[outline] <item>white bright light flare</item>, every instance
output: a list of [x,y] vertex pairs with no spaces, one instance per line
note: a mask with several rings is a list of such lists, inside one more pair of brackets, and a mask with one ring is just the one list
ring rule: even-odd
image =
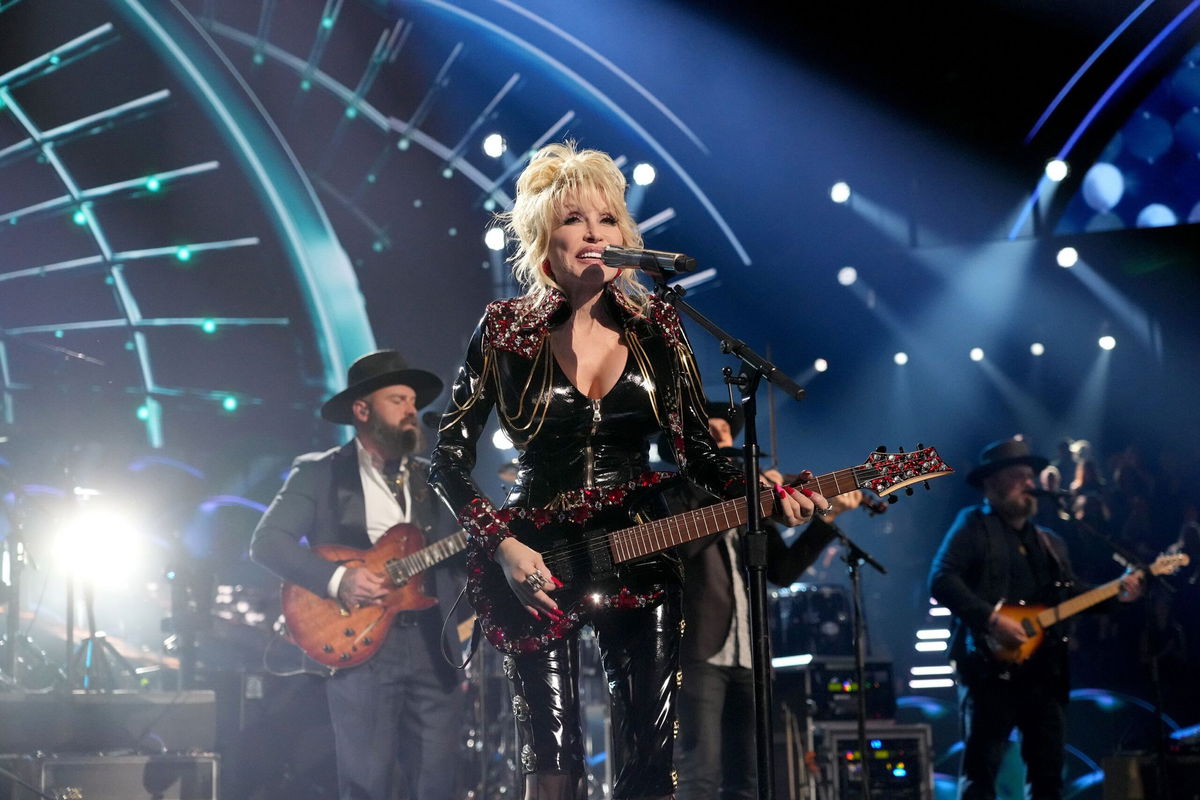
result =
[[1045,346],[1040,342],[1035,342],[1030,345],[1030,351],[1032,355],[1037,356],[1042,356],[1045,351]]
[[1114,349],[1116,345],[1116,338],[1110,335],[1106,335],[1099,338],[1098,344],[1102,349],[1110,351]]
[[833,202],[840,204],[847,202],[851,195],[851,190],[849,185],[845,182],[839,181],[832,186],[830,192],[830,197]]
[[909,359],[907,354],[903,352],[897,352],[893,358],[895,364],[900,366],[907,364]]
[[511,441],[507,436],[502,429],[498,429],[493,435],[492,440],[494,446],[499,450],[504,450],[511,449],[513,445]]
[[1078,261],[1079,255],[1076,249],[1072,247],[1064,247],[1058,251],[1056,259],[1059,266],[1066,268],[1073,267]]
[[651,164],[643,162],[634,166],[632,173],[632,177],[635,184],[641,186],[645,186],[653,183],[656,178],[656,170]]
[[818,372],[825,372],[828,368],[828,362],[824,358],[819,358],[814,361],[813,368]]
[[915,650],[922,652],[934,652],[945,651],[948,647],[947,641],[917,641],[914,646]]
[[499,158],[507,149],[507,144],[503,136],[498,133],[492,133],[483,139],[483,150],[485,154],[493,158]]
[[855,283],[857,279],[857,270],[852,266],[847,266],[840,269],[837,274],[838,283],[844,286],[849,286]]
[[969,356],[972,361],[978,362],[983,360],[984,356],[984,352],[982,348],[977,347],[970,349]]
[[1068,176],[1069,172],[1069,165],[1064,161],[1060,159],[1052,159],[1045,164],[1045,174],[1048,179],[1053,182],[1060,182]]
[[485,232],[484,241],[486,246],[493,251],[502,251],[505,247],[505,233],[503,229],[498,227],[492,227]]
[[[94,506],[80,509],[73,517],[68,518],[55,534],[52,547],[55,563],[74,577],[93,582],[97,586],[116,588],[126,585],[141,561],[143,540],[132,521],[112,509]],[[97,502],[89,499],[88,504]]]

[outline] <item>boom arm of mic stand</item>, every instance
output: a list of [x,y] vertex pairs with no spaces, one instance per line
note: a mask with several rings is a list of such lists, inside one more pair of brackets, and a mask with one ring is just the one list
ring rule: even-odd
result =
[[748,370],[756,371],[764,378],[777,386],[785,393],[797,400],[803,399],[806,393],[804,388],[798,385],[772,363],[757,353],[744,342],[733,337],[699,312],[682,298],[685,292],[681,287],[671,286],[661,281],[656,283],[656,294],[687,315],[719,341],[722,352],[733,354],[743,362]]

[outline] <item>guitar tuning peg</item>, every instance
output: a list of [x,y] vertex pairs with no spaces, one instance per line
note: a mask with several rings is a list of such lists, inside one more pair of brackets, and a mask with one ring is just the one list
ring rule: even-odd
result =
[[903,447],[902,446],[898,448],[898,453],[904,453],[905,451]]
[[899,501],[897,495],[892,494],[887,497],[889,504],[893,504]]
[[913,490],[911,486],[905,488],[905,492],[907,496],[912,496],[913,492]]
[[928,482],[927,480],[923,482],[924,487],[927,491],[931,489],[931,488],[929,484],[929,480]]
[[917,450],[921,450],[925,448],[924,444],[919,442],[917,445]]
[[876,448],[876,452],[881,453],[885,453],[886,451],[886,446],[884,445],[880,445]]

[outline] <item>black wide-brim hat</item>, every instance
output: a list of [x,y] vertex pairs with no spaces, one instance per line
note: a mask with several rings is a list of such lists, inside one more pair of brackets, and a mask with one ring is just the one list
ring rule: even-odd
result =
[[354,424],[352,408],[354,401],[386,386],[404,385],[413,389],[416,395],[416,407],[420,409],[432,402],[443,391],[443,382],[434,374],[424,370],[410,368],[402,356],[395,350],[381,350],[361,356],[348,369],[347,388],[330,398],[321,408],[321,416],[328,421],[339,424]]
[[1050,463],[1047,459],[1032,453],[1027,442],[1022,439],[1015,438],[991,443],[984,447],[980,454],[978,466],[967,475],[968,484],[981,489],[983,480],[988,476],[1008,466],[1024,464],[1029,465],[1035,472],[1039,472]]

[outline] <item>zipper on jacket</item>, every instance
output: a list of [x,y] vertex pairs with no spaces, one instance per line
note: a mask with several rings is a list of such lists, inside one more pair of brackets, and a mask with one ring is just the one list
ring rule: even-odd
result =
[[601,399],[591,399],[592,409],[592,422],[585,448],[585,486],[590,487],[594,486],[594,469],[593,448],[592,439],[598,431],[598,427],[601,420],[600,411]]

